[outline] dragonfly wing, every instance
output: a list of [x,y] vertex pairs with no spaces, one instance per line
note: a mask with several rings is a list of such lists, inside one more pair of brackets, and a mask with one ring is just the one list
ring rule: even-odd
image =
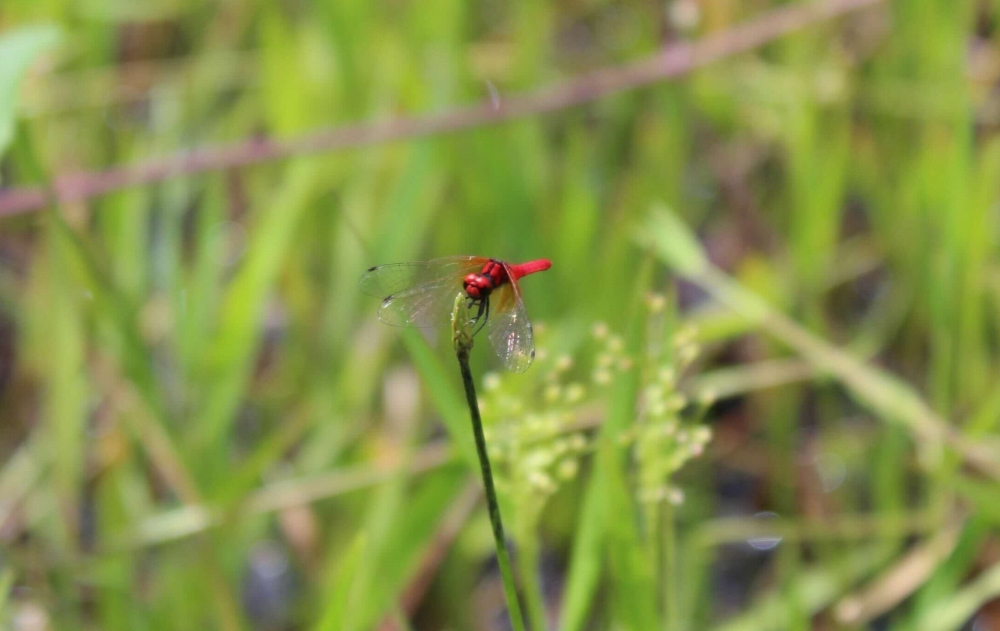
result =
[[420,285],[386,296],[379,307],[378,316],[383,323],[395,326],[406,326],[410,325],[422,328],[438,327],[449,321],[456,296],[464,291],[460,278],[435,283]]
[[359,281],[359,288],[364,294],[382,298],[424,285],[435,285],[445,281],[455,280],[460,283],[462,277],[471,272],[479,272],[489,259],[483,257],[469,256],[456,256],[433,259],[420,262],[386,264],[370,268],[364,272]]
[[504,284],[491,295],[490,312],[486,327],[491,344],[505,366],[514,373],[521,373],[527,370],[534,358],[533,331],[516,281],[509,274],[510,282]]
[[379,320],[394,327],[411,325],[426,328],[435,327],[447,322],[456,294],[463,290],[463,277],[469,273],[478,272],[488,260],[482,257],[468,256],[454,256],[421,262],[388,264],[370,268],[360,278],[359,287],[362,292],[383,299],[379,311]]

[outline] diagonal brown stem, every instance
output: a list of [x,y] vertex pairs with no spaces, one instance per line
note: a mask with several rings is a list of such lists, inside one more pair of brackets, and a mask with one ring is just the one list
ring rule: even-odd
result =
[[[225,145],[208,146],[128,166],[119,166],[103,171],[72,173],[55,178],[53,188],[58,202],[78,202],[117,190],[157,182],[180,176],[251,165],[295,156],[329,152],[458,131],[561,110],[600,99],[608,95],[637,88],[686,74],[716,60],[751,50],[786,34],[834,17],[879,4],[885,0],[824,0],[816,2],[804,2],[771,12],[759,19],[706,37],[695,42],[673,44],[648,57],[624,65],[601,69],[564,83],[505,99],[497,105],[490,101],[423,117],[402,118],[384,122],[362,123],[318,131],[307,136],[284,140],[252,139]],[[44,189],[26,187],[0,192],[0,218],[43,208],[50,201]]]

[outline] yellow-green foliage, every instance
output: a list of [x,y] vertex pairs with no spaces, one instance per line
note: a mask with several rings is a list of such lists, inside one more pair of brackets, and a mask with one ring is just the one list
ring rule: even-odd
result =
[[[430,345],[418,332],[382,326],[356,280],[369,265],[459,254],[553,260],[552,270],[524,278],[520,286],[537,334],[538,358],[524,375],[501,374],[485,339],[477,338],[472,358],[513,545],[514,566],[533,628],[670,630],[856,628],[943,630],[990,623],[980,609],[1000,592],[995,556],[1000,472],[1000,106],[1000,2],[971,0],[565,1],[1,0],[0,5],[0,206],[55,176],[106,169],[257,138],[312,139],[326,129],[438,115],[480,102],[499,117],[515,95],[548,91],[593,70],[656,56],[663,46],[709,40],[712,63],[672,79],[554,111],[443,133],[184,175],[167,168],[161,180],[0,219],[0,628],[73,630],[280,629],[493,629],[501,614],[485,514],[476,510],[479,469],[446,320]],[[817,10],[810,24],[739,55],[717,58],[734,26],[806,5]],[[821,13],[846,4],[869,7],[832,20]],[[760,538],[781,542],[764,552],[746,543]],[[685,64],[687,49],[675,49],[664,63]],[[62,179],[64,196],[81,181]]]

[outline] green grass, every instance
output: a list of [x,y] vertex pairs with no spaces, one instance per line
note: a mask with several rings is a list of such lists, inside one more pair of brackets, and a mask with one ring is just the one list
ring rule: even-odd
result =
[[[1000,474],[1000,136],[997,122],[1000,2],[891,0],[869,12],[818,24],[677,79],[560,111],[448,134],[181,177],[0,220],[0,628],[40,612],[57,629],[493,629],[504,606],[484,507],[467,508],[479,470],[457,369],[448,345],[381,325],[356,279],[371,264],[457,254],[553,259],[553,268],[521,284],[537,332],[538,360],[525,375],[500,374],[483,338],[472,355],[515,569],[529,623],[557,618],[560,630],[865,628],[876,618],[902,631],[959,629],[1000,594],[995,554]],[[306,135],[325,127],[434,114],[543,87],[656,52],[667,24],[671,40],[717,33],[790,3],[704,1],[693,32],[672,25],[663,3],[558,2],[168,2],[142,9],[126,1],[5,0],[0,7],[0,188],[37,185],[58,174],[129,164],[206,144]],[[775,551],[753,552],[747,538],[781,535]]]

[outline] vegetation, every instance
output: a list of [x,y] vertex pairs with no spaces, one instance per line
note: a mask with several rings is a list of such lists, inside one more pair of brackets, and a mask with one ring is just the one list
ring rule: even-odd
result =
[[[0,8],[0,626],[22,629],[316,629],[505,629],[508,621],[462,383],[443,323],[437,341],[380,324],[356,280],[372,264],[456,254],[553,259],[553,268],[521,283],[539,354],[523,376],[501,372],[483,339],[471,359],[523,608],[530,629],[1000,629],[1000,387],[1000,1],[894,0],[587,2],[272,2],[4,0]],[[666,45],[658,75],[629,74],[627,64],[652,57]],[[177,155],[153,168],[75,176]],[[750,39],[733,35],[747,23],[771,25]]]

